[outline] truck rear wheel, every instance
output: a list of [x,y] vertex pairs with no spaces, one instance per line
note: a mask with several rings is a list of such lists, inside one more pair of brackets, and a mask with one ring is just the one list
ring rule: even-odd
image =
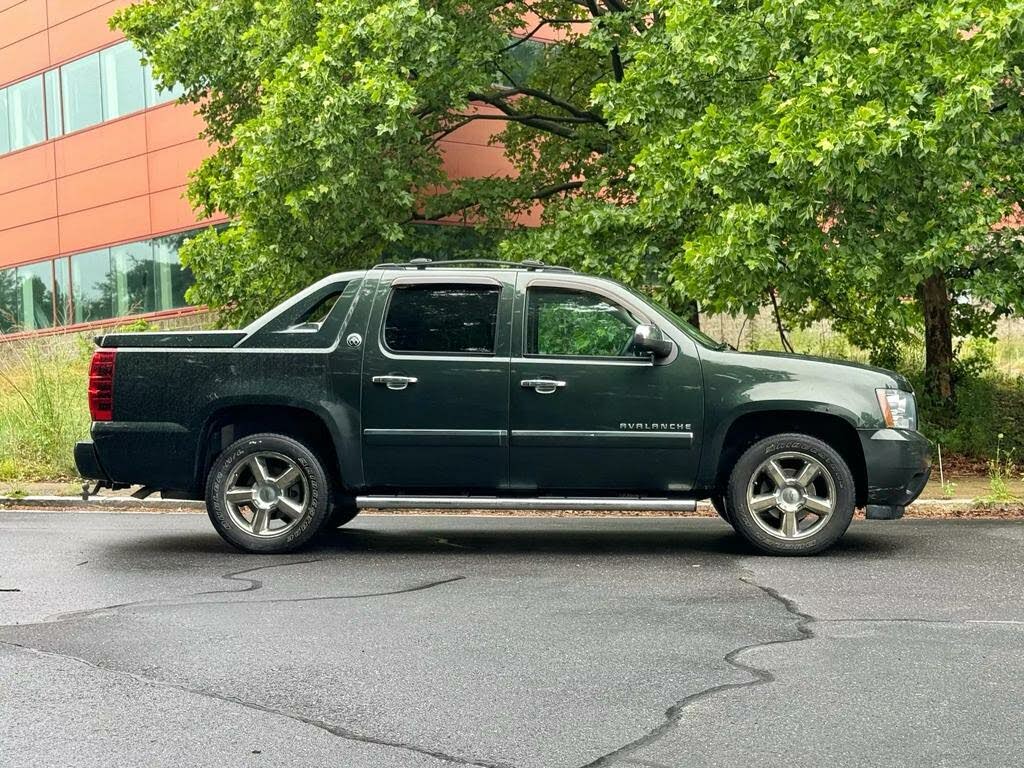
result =
[[208,476],[206,492],[207,510],[214,527],[228,543],[247,552],[272,554],[293,551],[309,541],[330,517],[330,488],[326,473],[318,457],[300,442],[282,435],[266,433],[242,438],[231,445],[217,457]]
[[762,552],[779,555],[804,555],[818,553],[833,545],[845,532],[853,517],[855,506],[855,488],[852,473],[839,453],[819,439],[795,433],[771,436],[758,442],[744,453],[733,468],[728,485],[727,508],[737,531]]

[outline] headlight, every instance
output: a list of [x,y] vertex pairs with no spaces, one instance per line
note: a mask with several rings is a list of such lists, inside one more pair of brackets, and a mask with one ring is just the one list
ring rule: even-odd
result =
[[916,401],[913,394],[897,389],[876,389],[877,397],[885,423],[891,428],[900,428],[916,430],[917,426]]

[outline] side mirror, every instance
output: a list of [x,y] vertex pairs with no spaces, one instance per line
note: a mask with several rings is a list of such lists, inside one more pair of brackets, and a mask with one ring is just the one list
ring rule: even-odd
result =
[[635,328],[632,346],[638,350],[650,353],[656,359],[668,357],[673,349],[673,343],[664,337],[660,329],[653,325],[647,324],[641,324]]

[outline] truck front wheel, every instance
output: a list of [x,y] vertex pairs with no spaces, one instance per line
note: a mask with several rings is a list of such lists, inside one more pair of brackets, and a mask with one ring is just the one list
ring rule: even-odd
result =
[[287,552],[299,548],[314,536],[330,515],[330,487],[326,472],[317,456],[304,445],[289,437],[269,433],[249,436],[236,441],[218,456],[209,473],[206,490],[207,510],[214,527],[227,542],[238,548],[249,552],[270,554]]
[[819,439],[796,433],[787,433],[763,439],[747,450],[732,469],[728,487],[727,507],[736,530],[758,549],[768,554],[787,555],[804,555],[818,553],[833,545],[845,532],[853,517],[855,506],[855,488],[852,473],[839,453]]

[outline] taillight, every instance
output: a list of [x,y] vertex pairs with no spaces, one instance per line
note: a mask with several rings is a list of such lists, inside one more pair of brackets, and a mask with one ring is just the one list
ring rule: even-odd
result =
[[115,350],[97,350],[92,357],[89,375],[88,400],[91,416],[94,421],[111,421],[113,417],[113,392],[115,361]]

